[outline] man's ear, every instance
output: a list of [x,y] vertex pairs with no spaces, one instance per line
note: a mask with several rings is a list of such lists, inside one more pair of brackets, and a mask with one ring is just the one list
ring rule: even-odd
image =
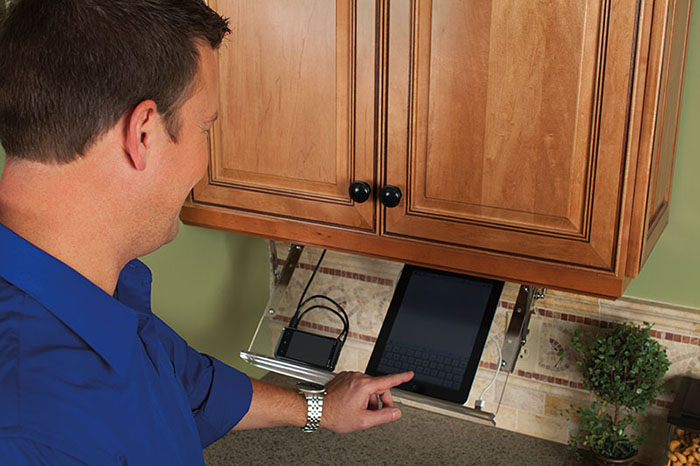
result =
[[153,100],[146,100],[139,103],[127,117],[126,122],[126,151],[135,169],[141,171],[146,168],[147,156],[149,150],[151,146],[153,134],[156,130],[157,106]]

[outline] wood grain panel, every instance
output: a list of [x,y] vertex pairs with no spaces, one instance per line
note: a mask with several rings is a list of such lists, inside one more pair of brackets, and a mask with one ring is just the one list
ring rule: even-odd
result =
[[[422,238],[533,257],[547,257],[564,262],[609,269],[615,267],[619,199],[624,169],[624,135],[629,98],[629,83],[635,39],[636,2],[593,2],[492,0],[488,1],[407,0],[391,3],[389,83],[393,90],[389,98],[389,147],[387,153],[387,183],[399,186],[408,194],[406,203],[386,212],[386,232],[393,235]],[[615,49],[607,49],[608,40],[616,44]]]
[[681,72],[683,66],[685,46],[685,37],[683,33],[689,19],[689,1],[682,2],[672,1],[670,6],[672,11],[669,17],[668,31],[663,60],[668,63],[668,67],[665,71],[663,82],[663,89],[664,97],[656,138],[658,142],[654,158],[658,160],[652,177],[651,218],[649,222],[653,223],[660,210],[667,204],[670,190],[673,154],[675,148],[676,136],[675,130],[680,106],[681,83],[672,77]]
[[494,21],[491,39],[492,59],[489,64],[489,81],[486,144],[483,151],[488,179],[508,180],[504,183],[488,183],[480,204],[498,209],[532,214],[529,224],[536,224],[541,216],[547,228],[563,228],[573,232],[583,232],[584,212],[587,194],[590,189],[588,167],[597,60],[595,54],[598,37],[596,25],[600,24],[600,5],[596,2],[534,1],[524,2],[515,0],[494,2]]
[[644,79],[640,82],[638,95],[643,98],[638,113],[639,121],[633,127],[633,137],[638,143],[637,149],[639,154],[638,169],[635,181],[635,194],[630,225],[630,244],[626,270],[627,277],[636,277],[668,222],[673,163],[685,60],[690,16],[691,2],[687,0],[666,0],[650,5],[648,17],[653,20],[647,44],[643,50],[648,56],[641,55],[640,63],[648,63],[647,67],[641,69]]
[[[415,77],[414,84],[417,91],[415,139],[416,155],[412,197],[412,203],[415,207],[422,199],[449,200],[476,205],[482,205],[483,192],[489,186],[484,184],[484,147],[486,143],[486,121],[489,80],[490,36],[493,1],[465,2],[457,0],[417,3],[414,33],[416,50],[413,54],[413,70],[420,70],[424,65],[429,72]],[[453,179],[470,180],[466,182],[450,183]]]
[[650,182],[652,195],[649,200],[646,222],[646,236],[642,256],[642,263],[646,260],[668,221],[673,167],[682,88],[682,77],[685,63],[687,43],[687,35],[689,27],[691,2],[687,0],[674,0],[669,3],[670,12],[663,58],[665,63],[662,96],[662,105],[659,110],[660,116],[658,121],[656,138],[657,144],[653,158],[653,173]]
[[231,20],[232,33],[219,52],[221,91],[220,117],[211,134],[211,159],[209,176],[198,184],[194,191],[195,200],[202,202],[323,222],[342,224],[352,227],[373,230],[376,223],[373,202],[357,205],[349,199],[348,189],[351,182],[358,180],[374,185],[373,109],[374,99],[375,7],[373,1],[329,0],[211,0],[210,5]]
[[[516,1],[488,1],[472,2],[438,0],[415,2],[414,55],[411,72],[416,91],[413,171],[411,211],[439,211],[454,217],[489,219],[528,227],[539,226],[581,233],[588,180],[588,158],[593,107],[591,103],[595,87],[597,38],[595,27],[600,21],[600,12],[582,2]],[[593,31],[583,29],[587,19]]]
[[338,150],[347,151],[350,144],[347,111],[352,95],[349,72],[336,73],[337,63],[349,65],[349,37],[343,35],[350,27],[349,8],[341,3],[337,12],[333,1],[242,0],[233,2],[222,2],[223,14],[230,17],[232,33],[220,55],[221,81],[227,84],[221,88],[222,109],[220,118],[230,123],[232,130],[215,132],[215,143],[227,148],[235,157],[218,153],[213,178],[250,180],[278,177],[280,184],[310,181],[331,189],[347,170],[347,158],[327,157]]

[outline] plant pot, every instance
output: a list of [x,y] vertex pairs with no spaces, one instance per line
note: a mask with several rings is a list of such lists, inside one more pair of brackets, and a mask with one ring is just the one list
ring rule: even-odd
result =
[[606,457],[595,452],[591,450],[591,452],[596,464],[600,466],[630,466],[634,464],[638,456],[638,452],[627,458],[623,459],[614,459]]

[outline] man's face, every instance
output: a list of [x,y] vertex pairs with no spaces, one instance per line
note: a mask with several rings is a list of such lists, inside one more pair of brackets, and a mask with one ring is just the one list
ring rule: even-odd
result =
[[153,216],[147,221],[151,223],[147,229],[150,235],[155,235],[160,240],[156,247],[173,240],[177,234],[179,228],[178,215],[185,198],[192,188],[205,174],[208,162],[208,134],[217,116],[218,108],[218,77],[215,52],[207,46],[199,46],[200,61],[192,95],[182,106],[179,112],[180,129],[175,142],[162,133],[156,146],[154,162],[147,170],[152,170],[154,182],[153,189]]

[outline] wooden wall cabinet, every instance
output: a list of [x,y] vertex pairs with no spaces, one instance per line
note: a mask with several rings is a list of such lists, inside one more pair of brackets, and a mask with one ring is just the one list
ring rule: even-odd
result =
[[[231,19],[232,34],[219,53],[221,90],[220,117],[211,134],[210,172],[194,189],[180,216],[187,223],[429,266],[608,297],[620,297],[628,280],[636,276],[667,222],[672,169],[691,0],[317,0],[209,0],[212,7]],[[348,187],[358,180],[367,183],[373,192],[365,203],[351,200]],[[381,203],[383,187],[397,187],[403,196],[394,208]]]

